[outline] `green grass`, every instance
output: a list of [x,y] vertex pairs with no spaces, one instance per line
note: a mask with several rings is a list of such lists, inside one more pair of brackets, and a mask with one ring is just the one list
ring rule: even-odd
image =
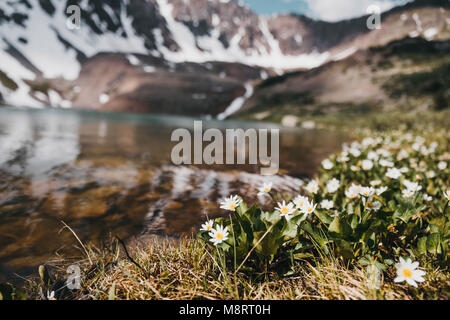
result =
[[[0,288],[4,298],[46,299],[38,292],[56,291],[57,299],[247,299],[251,300],[264,299],[343,299],[448,299],[450,295],[450,274],[447,266],[438,263],[432,255],[423,255],[415,258],[420,262],[420,267],[426,270],[426,281],[416,289],[405,284],[394,283],[395,268],[391,267],[381,274],[377,287],[373,285],[374,274],[359,264],[351,261],[345,261],[330,246],[329,253],[296,260],[288,269],[274,267],[261,271],[239,270],[223,267],[216,255],[204,242],[191,238],[177,240],[171,239],[152,238],[128,244],[128,255],[118,241],[112,241],[100,248],[88,243],[82,251],[79,258],[71,259],[60,258],[46,263],[46,268],[49,272],[51,280],[37,276],[27,279],[23,288],[18,289],[12,294],[13,289]],[[341,131],[348,131],[356,136],[376,132],[388,133],[395,129],[416,134],[427,133],[427,139],[434,139],[433,132],[443,139],[442,132],[448,129],[449,110],[438,112],[411,112],[371,113],[364,116],[348,114],[329,116],[309,116],[300,120],[313,120],[321,127]],[[82,289],[74,292],[58,289],[67,277],[67,267],[73,264],[80,265],[82,272]]]
[[[83,273],[82,289],[72,294],[62,291],[56,292],[56,297],[68,299],[98,299],[102,300],[113,299],[214,299],[233,300],[242,299],[246,300],[273,299],[277,300],[296,299],[312,300],[323,299],[437,299],[449,296],[450,277],[448,272],[436,268],[429,271],[426,284],[417,289],[392,283],[392,279],[396,276],[391,272],[384,277],[379,288],[374,288],[364,268],[347,266],[340,260],[332,256],[300,261],[289,275],[283,275],[273,272],[250,274],[243,272],[236,274],[224,271],[204,245],[191,239],[177,240],[152,239],[128,248],[130,255],[137,265],[127,258],[119,244],[114,243],[108,248],[99,249],[92,246],[88,247],[89,259],[85,258],[76,262],[81,265]],[[53,270],[57,280],[64,280],[66,267],[75,261],[58,261],[47,269]],[[37,279],[30,279],[27,290],[30,299],[39,299],[38,288],[41,282]]]

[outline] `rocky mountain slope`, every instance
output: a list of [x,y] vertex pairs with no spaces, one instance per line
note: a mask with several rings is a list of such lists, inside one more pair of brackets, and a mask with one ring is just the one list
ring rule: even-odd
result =
[[[383,46],[394,40],[420,36],[428,40],[444,40],[448,38],[450,19],[449,0],[417,0],[382,14],[382,30],[369,30],[366,26],[367,17],[332,23],[313,20],[306,17],[292,14],[266,17],[258,16],[247,7],[233,0],[115,0],[96,1],[76,0],[16,0],[0,2],[0,99],[9,105],[40,107],[50,105],[55,107],[123,111],[171,113],[198,115],[227,115],[239,109],[253,91],[252,86],[270,76],[277,76],[293,70],[315,68],[329,62],[345,59],[358,51],[374,46]],[[81,27],[73,30],[67,27],[67,8],[75,4],[81,8]]]
[[414,109],[440,110],[450,106],[450,40],[430,41],[420,38],[407,38],[394,41],[385,46],[361,50],[344,60],[329,62],[318,68],[307,71],[293,72],[266,80],[257,85],[253,95],[235,117],[250,118],[256,120],[283,121],[288,118],[292,124],[294,117],[301,118],[323,114],[353,114],[359,112]]

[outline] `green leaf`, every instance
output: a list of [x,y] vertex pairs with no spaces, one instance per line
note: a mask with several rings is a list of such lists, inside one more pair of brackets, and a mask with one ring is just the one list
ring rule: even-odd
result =
[[266,221],[272,223],[270,224],[275,224],[279,222],[282,218],[280,215],[281,214],[277,211],[272,211],[274,212],[263,212],[261,216],[262,219]]
[[[255,232],[254,235],[253,246],[256,246],[255,251],[263,256],[272,260],[274,255],[275,255],[278,250],[279,246],[277,243],[276,238],[270,233],[266,234],[260,243],[259,240],[264,236],[265,232],[261,231],[262,232]],[[257,246],[258,241],[259,243]]]
[[351,233],[351,229],[347,222],[342,218],[338,216],[336,216],[331,224],[328,229],[328,231],[335,234],[340,236],[341,237],[346,237],[350,235]]
[[358,226],[359,222],[359,220],[358,216],[354,215],[352,217],[351,223],[351,227],[354,231]]
[[438,233],[431,233],[427,238],[427,249],[429,253],[435,254],[439,254],[441,253],[440,244],[440,234]]
[[427,238],[426,236],[421,238],[418,241],[417,247],[420,254],[426,254],[427,252]]
[[328,253],[327,242],[328,244],[328,239],[324,236],[322,231],[315,226],[308,222],[302,225],[301,228],[303,230],[312,237],[313,240],[318,244],[321,249]]
[[315,210],[314,214],[325,224],[328,225],[332,222],[333,218],[325,213],[321,210]]
[[315,256],[314,255],[310,253],[296,253],[293,255],[294,259],[298,260],[311,258]]

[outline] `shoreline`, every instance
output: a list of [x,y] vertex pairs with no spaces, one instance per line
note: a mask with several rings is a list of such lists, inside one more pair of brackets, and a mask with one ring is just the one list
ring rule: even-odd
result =
[[[432,254],[417,256],[418,262],[426,268],[427,280],[418,289],[410,288],[405,284],[394,284],[395,270],[391,265],[384,271],[381,286],[370,287],[366,268],[355,262],[347,264],[333,248],[327,256],[304,257],[291,266],[292,270],[288,275],[283,271],[286,267],[283,262],[273,270],[257,273],[243,270],[236,274],[232,272],[231,265],[223,269],[217,263],[214,251],[208,243],[194,237],[180,238],[171,238],[149,235],[143,238],[134,238],[127,242],[128,255],[120,243],[110,243],[109,248],[97,248],[87,245],[88,257],[78,260],[86,277],[96,279],[94,283],[88,281],[79,293],[71,297],[75,299],[103,299],[107,298],[122,299],[191,299],[195,298],[208,299],[378,299],[449,299],[450,275],[448,268],[442,267],[443,260]],[[427,133],[422,130],[418,127],[404,132],[423,132],[427,143],[436,139],[443,141],[447,156],[449,136],[433,136],[431,131]],[[439,189],[432,192],[434,202],[443,204],[442,193]],[[443,183],[439,188],[444,188],[450,181],[447,168],[444,175],[439,178]],[[32,288],[27,294],[32,296],[43,283],[35,279]],[[442,131],[438,121],[432,123],[437,133]],[[321,169],[319,179],[326,177],[326,170]],[[60,261],[63,266],[70,261]],[[57,266],[55,270],[62,270],[61,266]],[[388,137],[396,137],[391,132]],[[444,206],[446,213],[450,208]],[[55,277],[63,275],[56,272]]]

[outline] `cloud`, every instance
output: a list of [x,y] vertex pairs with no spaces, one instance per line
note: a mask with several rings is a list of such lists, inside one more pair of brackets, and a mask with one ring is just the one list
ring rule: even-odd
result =
[[368,7],[375,5],[379,7],[382,12],[390,9],[396,6],[411,1],[409,0],[345,0],[303,0],[308,7],[309,14],[316,18],[328,21],[337,21],[356,17],[366,15]]

